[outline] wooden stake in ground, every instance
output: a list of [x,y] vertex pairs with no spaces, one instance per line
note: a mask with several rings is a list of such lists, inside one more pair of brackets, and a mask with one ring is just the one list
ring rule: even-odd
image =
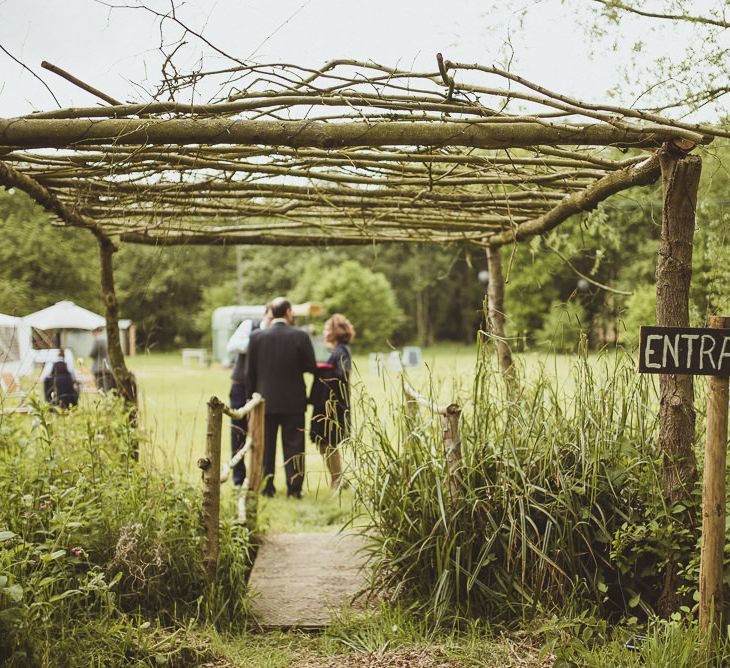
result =
[[203,548],[203,561],[208,576],[211,580],[215,577],[219,550],[220,487],[221,459],[221,439],[223,408],[222,402],[217,397],[212,397],[208,402],[206,442],[206,456],[198,460],[197,465],[203,472],[203,497],[202,520],[204,537]]
[[[729,380],[727,376],[710,376],[709,381],[707,416],[707,435],[704,464],[702,515],[703,513],[700,583],[700,627],[716,638],[722,626],[725,531],[725,511],[726,495],[725,482],[727,453]],[[709,323],[710,328],[730,328],[730,317],[712,316]]]
[[[692,269],[692,246],[695,224],[695,209],[702,162],[700,156],[688,155],[670,142],[663,147],[659,157],[662,175],[663,197],[663,211],[661,241],[656,271],[656,325],[667,327],[687,327],[689,323],[689,292]],[[663,485],[665,498],[669,507],[681,501],[691,508],[690,496],[697,479],[697,466],[692,448],[695,432],[695,412],[693,402],[693,380],[691,375],[667,375],[660,378],[660,423],[659,445],[663,455]],[[677,565],[670,561],[667,567],[663,589],[659,602],[659,613],[666,617],[679,607]],[[690,525],[696,525],[696,514],[691,510],[675,519]]]
[[248,419],[248,428],[252,444],[250,454],[248,471],[249,487],[246,499],[246,522],[250,530],[256,530],[257,526],[258,495],[262,480],[263,472],[264,439],[265,423],[265,401],[261,401],[250,413]]
[[449,404],[443,414],[443,432],[445,456],[449,473],[449,489],[452,502],[457,498],[461,485],[461,474],[460,470],[463,464],[462,457],[461,443],[459,425],[461,413],[461,408],[456,404]]
[[504,300],[504,281],[501,260],[501,253],[499,247],[488,247],[486,251],[489,271],[489,282],[487,291],[488,303],[488,323],[490,331],[494,338],[498,360],[499,367],[510,395],[516,386],[516,376],[510,348],[506,338]]

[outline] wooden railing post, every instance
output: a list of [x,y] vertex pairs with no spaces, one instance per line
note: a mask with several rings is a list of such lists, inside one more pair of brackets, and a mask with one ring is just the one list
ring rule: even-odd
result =
[[[722,627],[724,572],[724,554],[726,530],[725,521],[725,509],[726,497],[725,480],[727,459],[729,380],[727,376],[710,376],[709,381],[707,412],[707,429],[704,465],[702,513],[703,518],[700,571],[700,628],[709,633],[713,640],[717,638]],[[713,328],[730,328],[730,317],[712,316],[708,325]]]
[[403,382],[403,405],[405,418],[406,430],[403,436],[403,442],[408,443],[411,441],[413,432],[417,424],[418,416],[418,402],[410,395],[405,382]]
[[248,426],[251,443],[250,459],[248,470],[249,487],[246,502],[246,520],[250,529],[255,530],[257,522],[258,495],[262,480],[263,470],[264,441],[265,423],[265,400],[255,406],[249,416]]
[[460,406],[454,403],[440,406],[421,396],[403,378],[404,409],[406,413],[410,429],[414,429],[419,405],[423,405],[433,413],[442,416],[444,445],[444,451],[449,479],[449,492],[452,500],[457,497],[461,484],[462,452],[459,425],[461,410]]
[[203,543],[203,562],[208,576],[211,580],[215,577],[219,550],[220,490],[221,456],[221,442],[223,403],[216,397],[211,397],[207,405],[206,456],[198,460],[198,467],[202,469],[203,487],[203,497],[202,518],[204,538]]
[[450,404],[442,415],[444,429],[443,431],[445,455],[449,477],[449,487],[450,495],[452,500],[457,497],[461,480],[462,452],[459,425],[461,409],[457,404]]

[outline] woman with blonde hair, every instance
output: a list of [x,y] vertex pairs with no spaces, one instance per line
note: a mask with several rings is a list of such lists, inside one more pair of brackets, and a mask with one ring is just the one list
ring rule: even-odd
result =
[[313,413],[310,430],[311,439],[320,449],[331,477],[331,488],[337,488],[340,484],[342,473],[342,461],[339,445],[349,434],[351,421],[350,412],[350,390],[349,381],[352,364],[352,355],[348,344],[355,338],[355,331],[349,320],[343,314],[335,314],[325,322],[323,333],[325,342],[332,350],[327,362],[318,364],[317,372],[310,396],[310,402],[313,406]]

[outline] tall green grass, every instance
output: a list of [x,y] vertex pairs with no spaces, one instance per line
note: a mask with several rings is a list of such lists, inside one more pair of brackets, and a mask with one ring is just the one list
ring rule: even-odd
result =
[[200,621],[226,628],[246,623],[246,578],[251,559],[251,542],[244,528],[223,524],[219,576],[214,584],[208,584],[202,563],[199,526],[201,494],[195,487],[169,475],[134,463],[130,456],[139,434],[130,428],[120,401],[108,397],[89,407],[56,414],[39,405],[34,416],[1,416],[0,421],[0,659],[17,666],[144,665],[189,665],[209,651],[190,634],[189,624]]
[[[502,380],[482,351],[472,391],[460,401],[465,405],[461,425],[463,460],[457,494],[450,496],[440,419],[423,411],[415,421],[397,404],[386,419],[383,406],[372,402],[361,407],[365,425],[352,437],[357,495],[366,517],[364,533],[369,537],[375,584],[394,597],[415,601],[435,616],[485,616],[494,621],[524,620],[545,609],[560,609],[564,615],[589,609],[601,615],[644,618],[652,612],[660,594],[663,572],[669,560],[679,563],[686,577],[687,606],[691,606],[697,560],[697,532],[682,524],[684,507],[666,507],[661,490],[657,444],[657,398],[652,380],[637,374],[633,361],[616,352],[591,362],[578,358],[569,381],[561,388],[539,373],[523,384],[518,398],[506,396]],[[386,430],[383,425],[393,420],[399,428]]]

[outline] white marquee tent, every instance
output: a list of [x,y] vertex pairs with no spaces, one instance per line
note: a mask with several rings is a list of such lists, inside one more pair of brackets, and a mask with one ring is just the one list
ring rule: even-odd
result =
[[32,348],[32,329],[22,318],[0,314],[0,373],[5,374],[10,374],[14,377],[28,374],[33,370],[34,352]]
[[41,330],[61,330],[65,329],[80,330],[93,330],[100,327],[105,327],[106,323],[105,318],[70,301],[60,301],[53,305],[41,310],[25,316],[24,321],[32,327]]

